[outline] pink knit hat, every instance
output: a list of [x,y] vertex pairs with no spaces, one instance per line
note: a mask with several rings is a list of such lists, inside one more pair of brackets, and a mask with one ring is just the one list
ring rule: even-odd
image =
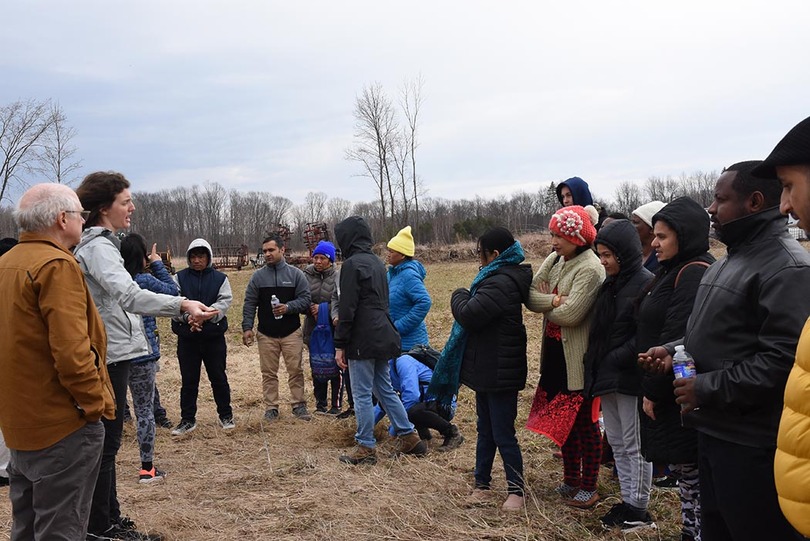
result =
[[598,213],[593,206],[582,207],[577,205],[560,208],[552,217],[549,223],[549,230],[564,238],[578,246],[584,246],[593,244],[597,234],[595,226],[598,220]]

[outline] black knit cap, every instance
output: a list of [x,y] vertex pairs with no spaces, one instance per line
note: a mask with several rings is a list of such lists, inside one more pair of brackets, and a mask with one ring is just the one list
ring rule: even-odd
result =
[[803,165],[810,165],[810,116],[802,121],[789,131],[776,146],[767,158],[758,166],[751,171],[754,176],[762,178],[776,178],[776,166]]

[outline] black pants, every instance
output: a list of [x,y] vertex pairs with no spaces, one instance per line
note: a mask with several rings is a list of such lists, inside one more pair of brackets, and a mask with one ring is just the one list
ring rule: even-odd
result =
[[769,539],[784,541],[805,539],[792,528],[781,512],[776,493],[773,468],[775,449],[756,448],[732,443],[699,433],[699,469],[701,508],[701,540],[706,541],[759,541]]
[[451,423],[443,418],[435,411],[427,407],[427,403],[419,402],[407,410],[408,418],[411,423],[413,423],[421,439],[431,439],[431,435],[428,429],[433,429],[445,436],[449,435]]
[[331,408],[341,409],[342,405],[342,387],[343,381],[341,372],[329,380],[318,380],[313,377],[313,388],[316,401],[316,408],[327,408],[327,393],[329,385],[331,384]]
[[102,419],[105,430],[100,469],[93,496],[88,527],[89,532],[95,534],[101,534],[109,528],[113,522],[117,522],[121,515],[116,488],[116,472],[115,463],[118,450],[120,446],[123,427],[123,415],[125,404],[130,365],[128,361],[108,365],[109,376],[114,392],[116,411],[116,416],[115,420]]
[[220,419],[232,417],[232,410],[230,402],[230,388],[226,373],[226,364],[227,348],[224,335],[186,337],[178,336],[177,353],[181,375],[181,394],[180,398],[181,414],[181,419],[196,423],[197,401],[201,371],[201,365],[204,365],[209,379]]

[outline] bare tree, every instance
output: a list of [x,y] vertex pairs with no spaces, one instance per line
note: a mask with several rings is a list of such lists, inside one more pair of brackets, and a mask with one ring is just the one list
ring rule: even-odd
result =
[[614,195],[614,199],[617,211],[621,212],[627,216],[630,216],[634,210],[643,204],[641,190],[638,185],[630,181],[624,181],[619,184]]
[[328,200],[327,205],[327,221],[331,229],[335,227],[334,226],[345,218],[348,217],[351,211],[352,205],[351,201],[336,197]]
[[41,102],[34,100],[14,102],[6,106],[0,107],[0,172],[0,201],[8,197],[8,191],[15,182],[18,188],[26,185],[22,173],[34,171],[39,159],[39,148],[44,142],[45,135],[51,130],[54,117],[51,113],[51,102],[48,100]]
[[77,149],[72,141],[76,134],[76,129],[68,125],[66,116],[58,103],[52,103],[50,107],[50,128],[43,134],[41,143],[37,145],[38,149],[38,164],[33,168],[52,182],[64,184],[71,184],[77,180],[76,172],[81,168],[81,162],[74,159]]
[[713,201],[715,184],[719,174],[715,171],[707,172],[697,171],[688,176],[683,174],[681,180],[685,194],[692,198],[704,207],[710,206]]
[[356,101],[354,115],[356,121],[354,138],[355,144],[346,153],[347,159],[360,162],[363,167],[362,175],[371,177],[377,186],[382,213],[383,229],[387,231],[389,223],[393,227],[393,209],[394,197],[389,165],[392,140],[398,130],[396,119],[392,105],[379,82],[365,88]]
[[421,74],[414,80],[406,83],[403,89],[402,96],[402,106],[405,116],[407,125],[405,129],[406,133],[405,139],[411,163],[410,171],[411,175],[412,193],[415,210],[415,225],[414,229],[417,235],[419,234],[420,215],[419,214],[419,203],[420,183],[418,179],[416,165],[416,150],[418,146],[418,123],[419,115],[423,102],[423,91],[424,82]]
[[666,203],[670,202],[683,194],[683,188],[678,181],[670,176],[665,178],[653,176],[647,179],[644,189],[649,200],[659,200]]
[[305,198],[304,208],[306,220],[309,222],[319,222],[324,220],[327,198],[328,200],[328,195],[323,192],[308,192]]

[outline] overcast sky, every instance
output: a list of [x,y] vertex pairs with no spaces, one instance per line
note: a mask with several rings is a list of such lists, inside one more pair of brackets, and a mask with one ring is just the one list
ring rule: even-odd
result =
[[27,98],[58,100],[78,134],[75,140],[85,173],[101,169],[122,171],[138,192],[215,181],[231,189],[268,191],[300,203],[309,190],[361,202],[376,199],[372,181],[358,176],[359,165],[344,158],[353,138],[355,99],[364,87],[379,81],[394,101],[404,81],[421,75],[424,81],[417,168],[429,196],[455,199],[506,195],[577,175],[587,179],[596,195],[609,199],[619,181],[718,169],[738,161],[764,158],[791,127],[810,114],[810,2],[805,0],[760,2],[732,1],[507,2],[451,1],[218,1],[4,0],[0,6],[0,105]]

